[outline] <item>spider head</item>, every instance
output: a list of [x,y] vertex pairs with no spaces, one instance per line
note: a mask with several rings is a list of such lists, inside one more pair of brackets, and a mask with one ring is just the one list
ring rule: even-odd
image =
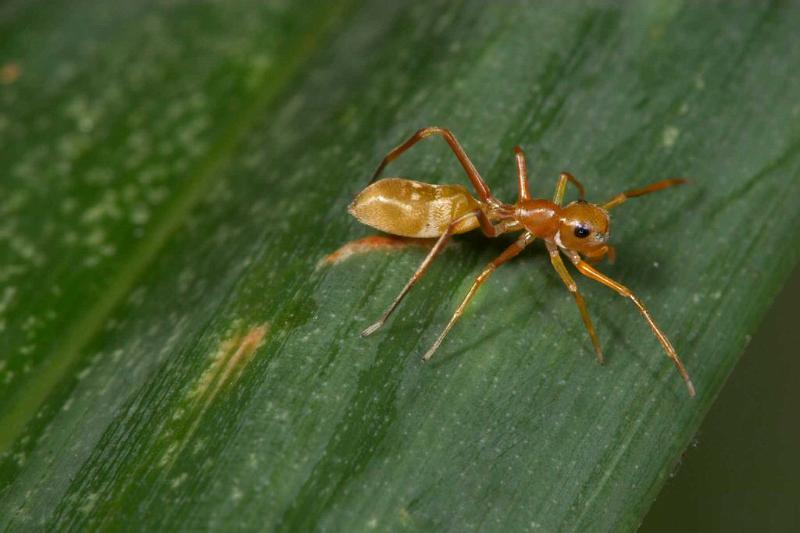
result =
[[591,260],[600,260],[612,250],[607,243],[609,237],[610,221],[607,211],[597,205],[582,201],[575,201],[562,208],[559,220],[559,227],[556,237],[556,241],[561,247],[575,251],[585,256]]

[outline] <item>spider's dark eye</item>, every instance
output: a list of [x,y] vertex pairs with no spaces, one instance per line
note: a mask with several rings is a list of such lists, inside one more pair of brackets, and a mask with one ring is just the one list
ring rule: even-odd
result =
[[576,226],[574,230],[574,235],[579,238],[585,238],[589,236],[591,232],[592,231],[588,228],[584,226]]

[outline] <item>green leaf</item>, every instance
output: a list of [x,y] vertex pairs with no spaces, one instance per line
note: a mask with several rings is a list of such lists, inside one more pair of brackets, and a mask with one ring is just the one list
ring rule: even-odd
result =
[[[708,409],[764,311],[799,258],[800,92],[797,8],[656,3],[604,6],[430,2],[397,6],[378,0],[327,2],[54,2],[13,0],[0,6],[0,343],[0,525],[4,529],[451,529],[629,530],[635,528]],[[418,362],[475,276],[509,241],[467,235],[450,245],[384,328],[366,340],[357,334],[388,306],[426,252],[413,247],[355,255],[332,266],[318,261],[350,240],[374,233],[347,216],[346,207],[384,153],[422,125],[451,127],[500,199],[515,198],[513,145],[526,149],[534,192],[548,198],[561,169],[582,178],[592,201],[668,176],[690,176],[692,185],[629,202],[614,212],[613,235],[620,260],[600,268],[636,291],[676,346],[698,387],[692,399],[633,305],[587,280],[579,279],[609,362],[598,366],[574,304],[538,245],[493,274],[429,366]],[[388,174],[441,183],[464,183],[463,174],[441,141],[428,139],[391,166]]]

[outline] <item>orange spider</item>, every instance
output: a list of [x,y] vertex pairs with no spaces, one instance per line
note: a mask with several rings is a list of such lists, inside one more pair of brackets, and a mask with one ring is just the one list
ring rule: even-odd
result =
[[[632,301],[644,318],[685,382],[690,395],[695,397],[695,390],[689,375],[671,343],[654,321],[643,303],[626,287],[598,271],[582,258],[595,262],[607,256],[613,260],[614,248],[608,244],[609,232],[609,210],[629,199],[687,182],[679,178],[666,179],[642,188],[626,191],[599,205],[584,201],[584,188],[577,179],[565,172],[560,175],[552,201],[532,198],[529,192],[526,164],[522,149],[515,147],[518,175],[518,201],[513,204],[503,203],[494,196],[450,130],[429,126],[420,130],[403,143],[389,152],[376,170],[368,187],[359,194],[349,207],[349,212],[363,223],[391,234],[419,238],[437,238],[436,243],[408,282],[378,321],[364,330],[361,336],[368,336],[381,327],[411,288],[424,274],[437,254],[442,250],[452,235],[466,232],[479,228],[487,237],[496,237],[502,233],[522,231],[522,235],[480,273],[442,332],[423,357],[424,362],[429,360],[462,314],[478,289],[499,266],[517,255],[537,238],[542,239],[547,247],[552,265],[574,297],[594,347],[598,362],[603,363],[602,350],[583,298],[560,256],[565,254],[580,273],[607,286]],[[480,199],[474,198],[465,187],[458,185],[436,185],[398,178],[375,180],[385,166],[419,141],[432,135],[441,135],[458,158]],[[580,200],[561,206],[568,181],[578,189]]]

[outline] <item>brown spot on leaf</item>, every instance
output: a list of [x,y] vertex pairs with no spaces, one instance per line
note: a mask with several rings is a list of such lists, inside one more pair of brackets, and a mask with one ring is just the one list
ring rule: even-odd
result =
[[269,329],[269,324],[265,323],[250,329],[245,335],[232,337],[223,341],[212,357],[211,365],[203,373],[200,377],[197,385],[192,392],[192,396],[196,398],[205,396],[205,403],[209,405],[224,385],[238,378],[251,359],[256,350],[260,347]]
[[224,387],[238,380],[269,332],[270,324],[265,323],[251,328],[244,334],[236,334],[222,341],[210,357],[211,361],[208,367],[202,372],[195,385],[186,396],[188,404],[180,407],[173,417],[174,420],[189,418],[188,428],[178,430],[177,434],[170,432],[165,434],[172,441],[160,459],[159,466],[170,469],[178,456],[183,453],[188,443],[192,440],[206,413]]

